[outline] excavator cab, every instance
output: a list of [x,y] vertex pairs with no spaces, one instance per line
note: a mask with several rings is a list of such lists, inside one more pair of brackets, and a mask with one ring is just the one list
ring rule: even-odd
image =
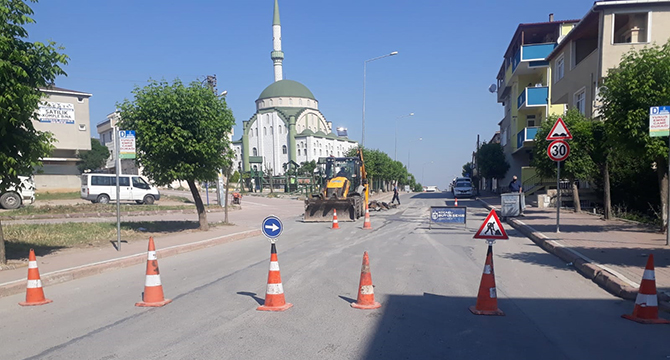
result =
[[320,159],[323,180],[319,194],[313,194],[305,201],[306,205],[304,217],[304,221],[309,222],[331,221],[334,208],[338,213],[338,218],[342,221],[353,221],[364,215],[364,207],[367,200],[367,183],[362,156],[357,157],[329,157]]

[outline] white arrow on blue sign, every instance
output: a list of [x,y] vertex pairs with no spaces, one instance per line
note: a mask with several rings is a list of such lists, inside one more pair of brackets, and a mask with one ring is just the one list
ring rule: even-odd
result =
[[281,221],[278,217],[272,215],[265,218],[262,223],[262,231],[264,235],[274,242],[276,238],[280,236],[283,230],[283,225]]

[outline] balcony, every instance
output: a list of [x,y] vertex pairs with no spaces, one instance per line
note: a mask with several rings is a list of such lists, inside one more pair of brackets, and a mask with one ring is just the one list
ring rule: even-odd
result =
[[521,110],[526,108],[544,106],[548,105],[548,91],[549,89],[546,85],[541,87],[528,87],[523,90],[517,99],[517,108]]
[[523,147],[526,141],[527,142],[534,141],[536,135],[538,130],[538,127],[526,127],[517,134],[517,150]]
[[522,66],[521,70],[526,70],[535,67],[543,67],[548,66],[548,61],[544,60],[553,50],[557,45],[557,43],[543,43],[541,44],[537,44],[523,45],[516,53],[512,61],[512,72],[516,72],[518,67],[521,65],[526,65]]

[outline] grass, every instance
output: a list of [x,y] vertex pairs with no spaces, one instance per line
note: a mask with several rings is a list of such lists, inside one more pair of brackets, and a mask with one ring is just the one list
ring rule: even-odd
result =
[[194,202],[187,198],[182,196],[166,195],[161,195],[161,199],[171,201],[184,203],[193,204],[193,203]]
[[[8,259],[21,259],[26,257],[30,248],[34,248],[37,254],[41,256],[65,248],[98,246],[116,240],[116,223],[62,223],[58,224],[28,224],[4,225],[3,230],[6,241]],[[144,240],[151,236],[159,234],[173,233],[198,229],[199,225],[198,221],[158,221],[154,222],[121,222],[121,238],[125,241]],[[210,227],[223,225],[219,223],[210,223]]]
[[[13,210],[0,212],[0,217],[25,216],[47,214],[60,214],[83,213],[106,212],[116,212],[116,204],[76,204],[78,205],[32,206],[28,206]],[[158,211],[163,210],[178,210],[195,209],[194,205],[148,205],[122,204],[120,208],[122,212]]]
[[38,191],[35,196],[37,200],[44,200],[42,201],[51,200],[63,200],[80,199],[81,197],[80,192],[60,192],[54,193],[46,192],[42,193]]

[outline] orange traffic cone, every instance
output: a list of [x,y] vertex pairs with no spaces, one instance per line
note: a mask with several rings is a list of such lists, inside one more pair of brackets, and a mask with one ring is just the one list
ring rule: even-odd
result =
[[332,229],[337,229],[341,228],[339,226],[336,209],[334,209],[333,212]]
[[364,224],[363,229],[366,230],[372,230],[370,219],[369,210],[368,206],[366,203],[365,212]]
[[160,277],[155,247],[153,237],[150,237],[148,249],[145,288],[143,295],[143,301],[135,304],[135,306],[142,307],[161,307],[171,302],[172,300],[164,298],[164,294]]
[[294,305],[290,303],[286,303],[283,289],[275,244],[273,243],[271,247],[271,255],[266,294],[264,305],[258,307],[257,310],[264,311],[283,311],[288,309]]
[[630,315],[626,314],[622,316],[623,318],[646,324],[668,324],[670,321],[658,317],[658,301],[656,287],[653,254],[650,253],[641,282],[633,313]]
[[364,254],[359,285],[358,297],[356,302],[351,304],[352,307],[359,309],[375,309],[381,307],[381,304],[375,301],[374,296],[374,287],[372,283],[370,270],[369,257],[367,251]]
[[495,283],[495,278],[493,266],[493,256],[492,245],[489,244],[484,268],[477,299],[476,306],[472,306],[468,309],[474,314],[481,315],[497,315],[502,316],[505,314],[498,308],[497,301],[497,293]]
[[32,306],[48,304],[53,301],[49,299],[46,299],[43,290],[34,250],[30,249],[29,257],[28,276],[27,281],[26,302],[20,302],[19,305],[24,306]]
[[454,206],[456,206],[457,208],[458,204],[458,200],[456,197],[455,200]]

